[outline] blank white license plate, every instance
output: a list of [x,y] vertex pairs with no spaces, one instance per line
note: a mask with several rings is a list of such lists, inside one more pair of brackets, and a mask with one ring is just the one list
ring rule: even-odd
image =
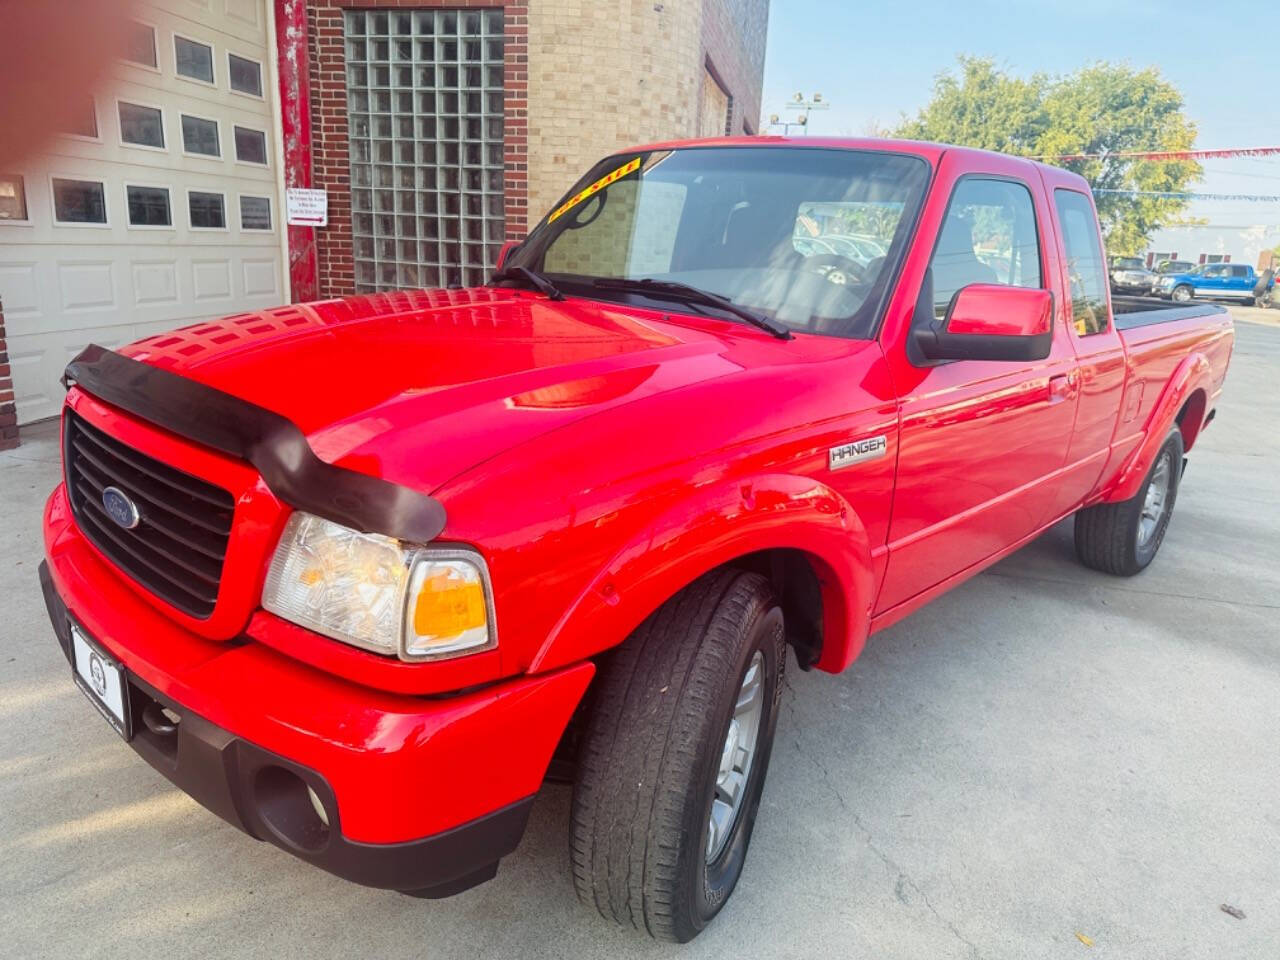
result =
[[103,716],[122,737],[129,740],[130,732],[127,684],[122,666],[96,643],[91,640],[73,623],[71,627],[74,667],[74,678],[77,684]]

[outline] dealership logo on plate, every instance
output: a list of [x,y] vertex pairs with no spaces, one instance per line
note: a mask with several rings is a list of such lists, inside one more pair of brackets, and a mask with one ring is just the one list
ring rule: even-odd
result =
[[90,651],[90,673],[93,686],[100,697],[105,697],[107,689],[104,666],[100,658],[97,653]]

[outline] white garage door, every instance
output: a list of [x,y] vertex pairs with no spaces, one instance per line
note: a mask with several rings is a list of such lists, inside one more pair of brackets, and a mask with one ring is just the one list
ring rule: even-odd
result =
[[43,155],[29,158],[20,170],[0,170],[0,287],[19,423],[57,415],[63,391],[58,381],[68,360],[88,342],[114,347],[158,331],[203,319],[271,306],[286,301],[275,149],[278,128],[269,91],[266,0],[172,0],[138,8],[128,44],[110,78],[86,105],[79,130],[57,138]]

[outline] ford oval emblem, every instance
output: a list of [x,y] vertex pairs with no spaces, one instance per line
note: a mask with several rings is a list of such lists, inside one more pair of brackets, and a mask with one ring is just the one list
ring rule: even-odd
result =
[[108,486],[102,492],[102,504],[109,517],[119,526],[126,529],[132,529],[137,527],[141,520],[141,514],[135,502],[115,486]]

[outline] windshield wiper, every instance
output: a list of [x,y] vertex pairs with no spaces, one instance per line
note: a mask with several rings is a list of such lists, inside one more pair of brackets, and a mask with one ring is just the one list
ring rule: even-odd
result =
[[564,294],[547,278],[542,274],[524,266],[514,265],[498,270],[490,279],[490,283],[506,281],[523,281],[532,286],[552,300],[559,301],[566,299]]
[[675,281],[660,280],[652,278],[595,278],[590,282],[593,287],[604,289],[631,291],[661,299],[665,298],[696,303],[719,308],[780,339],[788,340],[793,338],[790,330],[784,325],[770,318],[740,306],[728,298],[707,290]]

